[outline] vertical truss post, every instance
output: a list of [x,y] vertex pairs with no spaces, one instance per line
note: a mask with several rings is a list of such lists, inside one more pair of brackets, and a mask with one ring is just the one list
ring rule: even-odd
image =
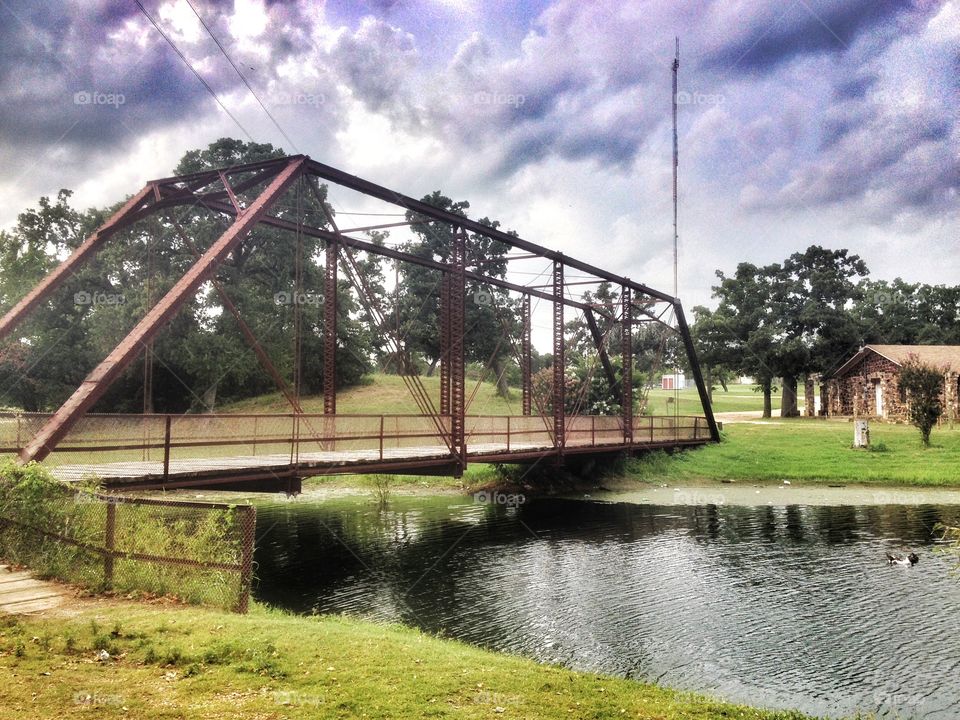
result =
[[323,385],[324,401],[324,415],[330,415],[336,414],[336,355],[337,331],[337,243],[331,240],[327,242],[325,250],[324,307]]
[[562,456],[565,440],[565,377],[564,344],[564,274],[563,263],[561,259],[554,260],[553,279],[553,389],[554,443],[559,455]]
[[465,361],[464,356],[466,232],[461,226],[455,229],[452,247],[449,289],[450,339],[450,362],[451,446],[458,468],[458,478],[466,467],[465,419]]
[[621,401],[624,437],[624,442],[629,448],[633,443],[633,384],[632,380],[633,366],[632,325],[632,289],[624,284],[621,291],[622,317],[622,367],[621,385],[622,397]]
[[532,415],[532,379],[531,375],[532,367],[531,318],[531,299],[529,294],[524,294],[522,304],[522,337],[521,360],[522,390],[522,415],[527,416]]
[[440,341],[439,345],[440,357],[440,415],[445,417],[450,415],[450,358],[451,324],[450,302],[451,278],[447,272],[442,272],[440,296]]

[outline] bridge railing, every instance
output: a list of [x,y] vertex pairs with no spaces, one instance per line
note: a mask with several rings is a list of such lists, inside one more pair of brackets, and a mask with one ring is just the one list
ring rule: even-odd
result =
[[[50,466],[123,464],[144,474],[169,473],[171,465],[194,459],[219,459],[241,468],[245,458],[267,458],[279,465],[347,459],[384,461],[393,458],[446,455],[451,423],[449,416],[435,418],[421,415],[221,414],[158,415],[88,414],[75,425],[45,462]],[[543,450],[554,447],[552,418],[537,416],[468,416],[466,420],[466,443],[469,452],[483,455]],[[633,425],[633,445],[709,440],[709,429],[704,418],[696,416],[636,416]],[[566,418],[566,448],[611,447],[625,444],[621,417],[586,415]],[[51,416],[43,413],[0,413],[0,454],[17,453]]]

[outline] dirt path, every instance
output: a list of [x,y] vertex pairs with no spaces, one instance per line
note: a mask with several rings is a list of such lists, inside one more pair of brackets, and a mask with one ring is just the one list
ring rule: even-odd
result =
[[6,565],[0,565],[0,614],[35,614],[55,609],[71,599],[70,591],[61,585],[35,579],[28,571],[16,571]]

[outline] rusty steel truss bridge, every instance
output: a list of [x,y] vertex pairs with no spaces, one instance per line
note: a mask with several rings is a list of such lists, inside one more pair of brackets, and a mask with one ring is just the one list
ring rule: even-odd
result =
[[[54,413],[0,413],[0,452],[16,454],[22,462],[45,461],[56,476],[68,482],[96,475],[109,487],[238,487],[269,490],[298,490],[302,478],[334,473],[462,474],[469,462],[562,463],[569,455],[598,455],[697,445],[720,439],[680,300],[650,287],[299,155],[150,181],[0,319],[0,340],[11,337],[21,320],[97,254],[112,236],[145,218],[176,209],[204,210],[229,219],[228,228],[201,253],[186,237],[196,260]],[[108,389],[150,346],[151,342],[208,281],[212,283],[225,309],[233,314],[245,339],[291,408],[284,414],[103,414],[90,411]],[[401,367],[400,373],[420,412],[414,415],[338,415],[336,386],[338,267],[349,278],[395,357],[404,357],[404,339],[392,330],[354,257],[356,250],[439,271],[440,402],[436,402],[417,373]],[[219,267],[258,225],[320,239],[325,252],[323,287],[323,414],[303,412],[298,393],[282,376],[215,276]],[[467,281],[497,287],[519,299],[521,337],[508,340],[522,376],[522,415],[509,416],[469,415],[464,344]],[[634,329],[641,323],[656,323],[679,337],[702,404],[701,416],[653,416],[634,412]],[[565,309],[582,311],[605,378],[621,397],[616,415],[570,414],[565,393]],[[339,228],[317,185],[323,181],[390,204],[408,213],[406,221],[354,228]],[[483,260],[468,262],[468,246],[477,237],[502,243],[510,249],[505,259],[513,264],[533,259],[550,263],[552,278],[544,285],[525,285],[485,272]],[[445,228],[448,253],[446,262],[370,241],[368,231],[420,222]],[[534,391],[531,376],[531,298],[549,302],[552,321],[552,384],[547,402]],[[310,188],[324,211],[326,227],[281,217],[275,210],[298,182]],[[617,307],[603,307],[575,298],[570,286],[606,283],[620,291]],[[597,320],[598,316],[619,328],[619,347],[610,348]],[[577,272],[576,280],[564,279],[567,268]],[[610,355],[620,355],[619,374]]]

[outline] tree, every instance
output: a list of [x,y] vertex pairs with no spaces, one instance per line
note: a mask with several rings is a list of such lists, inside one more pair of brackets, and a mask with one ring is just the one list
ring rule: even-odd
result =
[[[28,317],[13,336],[0,345],[0,378],[7,392],[5,401],[30,410],[49,410],[61,404],[78,386],[88,371],[112,349],[229,225],[226,219],[195,205],[155,214],[112,236],[99,253]],[[244,341],[236,320],[212,284],[207,283],[155,338],[149,364],[134,363],[95,405],[95,411],[115,411],[213,409],[215,402],[244,398],[274,390],[274,384]],[[302,331],[300,351],[301,387],[303,394],[320,392],[323,373],[323,296],[322,241],[259,226],[240,243],[218,270],[216,276],[274,364],[292,386],[295,365],[294,324],[298,320]],[[80,213],[69,206],[70,191],[61,191],[55,203],[42,197],[38,208],[21,213],[16,227],[0,235],[0,309],[8,309],[119,206]],[[348,279],[341,277],[338,287],[337,384],[354,384],[369,368],[379,340],[364,319]],[[187,152],[174,171],[183,174],[281,157],[284,152],[272,146],[224,138],[203,149]],[[294,184],[275,206],[274,213],[284,219],[325,227],[326,187],[306,178]],[[363,276],[382,289],[380,260],[357,253]],[[144,398],[144,370],[153,367],[152,396]],[[240,194],[239,201],[250,203],[257,188]],[[83,302],[88,298],[105,298],[114,302]],[[298,282],[302,297],[291,298]]]
[[778,362],[778,319],[773,310],[773,275],[768,269],[748,263],[740,263],[732,277],[726,277],[722,271],[715,272],[721,283],[713,288],[713,297],[719,300],[718,308],[712,312],[700,307],[696,311],[696,320],[693,332],[697,338],[699,348],[708,362],[734,372],[753,376],[760,385],[764,398],[763,417],[770,417],[772,413],[772,391],[776,373],[774,369]]
[[794,253],[781,265],[768,266],[774,290],[772,300],[778,328],[778,350],[772,363],[778,375],[783,378],[783,396],[780,415],[788,417],[799,415],[797,408],[797,382],[800,375],[828,371],[839,366],[859,344],[860,334],[858,324],[849,309],[859,297],[860,289],[855,279],[868,275],[867,266],[861,258],[844,249],[832,250],[813,245],[802,252]]
[[941,401],[943,390],[945,370],[922,362],[915,356],[911,356],[901,367],[899,382],[900,388],[905,391],[908,401],[908,415],[911,423],[920,430],[922,443],[927,448],[930,444],[930,436],[932,429],[942,415],[943,409]]
[[[62,289],[37,307],[0,346],[0,381],[2,385],[1,405],[14,405],[29,411],[40,411],[61,403],[84,378],[86,368],[96,357],[96,350],[87,331],[97,309],[93,303],[81,301],[111,288],[103,279],[98,279],[96,269],[88,265],[69,278]],[[47,197],[40,198],[38,205],[19,214],[16,225],[9,231],[0,231],[0,308],[5,313],[54,267],[61,258],[77,247],[96,223],[91,213],[80,213],[69,205],[70,190],[60,190],[54,203]]]

